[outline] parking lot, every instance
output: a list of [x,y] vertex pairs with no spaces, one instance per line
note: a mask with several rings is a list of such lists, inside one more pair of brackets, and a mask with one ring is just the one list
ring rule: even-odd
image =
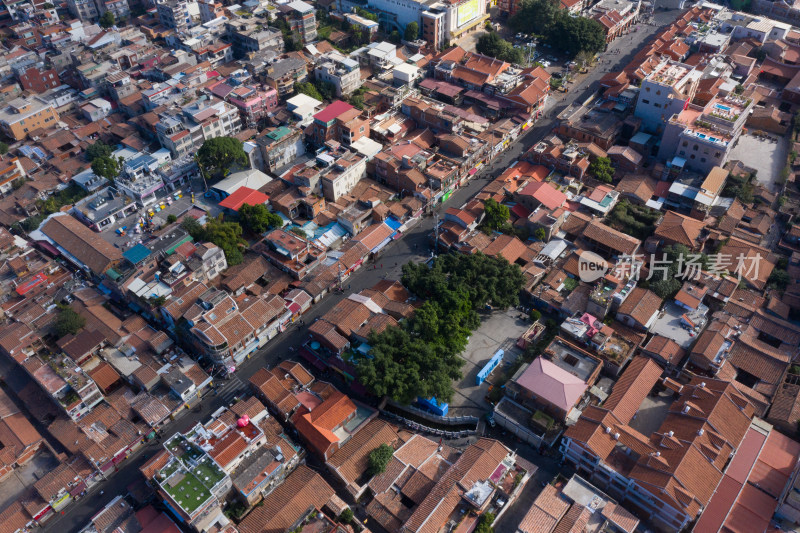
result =
[[490,406],[485,399],[488,389],[488,384],[476,385],[476,377],[478,373],[500,348],[504,350],[503,361],[494,372],[501,371],[513,362],[521,352],[515,345],[518,338],[527,330],[531,323],[520,311],[510,309],[505,311],[497,311],[481,316],[482,323],[470,338],[467,347],[460,356],[466,362],[462,369],[463,378],[455,385],[457,393],[450,404],[450,416],[469,415],[477,416],[490,410]]
[[[122,249],[126,249],[143,240],[146,236],[145,232],[136,233],[135,229],[138,223],[139,218],[144,216],[152,209],[155,215],[154,220],[156,226],[165,224],[169,214],[179,217],[189,211],[194,205],[204,210],[210,217],[215,217],[222,211],[214,198],[205,198],[202,192],[196,192],[193,205],[190,190],[199,191],[203,190],[202,180],[198,180],[189,188],[184,188],[181,198],[175,199],[173,193],[161,192],[157,193],[158,201],[138,210],[135,214],[119,220],[101,232],[102,237],[108,242]],[[118,234],[116,230],[125,227],[125,235]],[[158,211],[153,207],[157,204],[165,206]],[[171,205],[166,202],[167,197],[172,201]]]
[[788,152],[788,139],[784,137],[778,137],[772,133],[769,137],[757,137],[749,134],[740,136],[730,155],[729,160],[741,160],[743,164],[757,170],[756,180],[767,187],[771,192],[777,192],[780,188],[779,179],[781,171],[785,164]]

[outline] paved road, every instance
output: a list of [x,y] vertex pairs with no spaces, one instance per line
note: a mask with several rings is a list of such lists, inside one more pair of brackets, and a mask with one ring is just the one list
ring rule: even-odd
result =
[[[548,104],[548,116],[539,120],[534,127],[530,128],[490,165],[486,166],[467,184],[453,193],[447,203],[454,206],[461,206],[492,179],[498,175],[531,146],[550,132],[555,122],[553,116],[575,101],[583,101],[597,90],[596,83],[607,71],[618,69],[627,64],[645,39],[657,31],[657,27],[640,25],[638,31],[622,37],[610,45],[608,51],[601,56],[601,63],[589,73],[577,79],[568,94],[556,93]],[[262,366],[272,367],[280,361],[292,357],[292,350],[307,339],[307,331],[297,323],[272,341],[252,358],[239,366],[234,379],[226,382],[217,395],[209,394],[204,397],[199,410],[182,412],[163,432],[167,436],[184,431],[201,421],[206,420],[221,406],[230,403],[235,395],[247,392],[246,381]],[[95,487],[91,494],[68,507],[64,514],[50,519],[42,530],[49,533],[70,533],[83,527],[94,514],[118,494],[124,494],[128,486],[139,476],[138,469],[157,448],[158,444],[150,444],[137,452],[124,462],[117,473]],[[419,253],[429,250],[428,236],[433,229],[434,217],[425,217],[401,239],[390,244],[376,264],[367,264],[348,280],[346,294],[371,287],[384,277],[399,280],[402,264],[409,261],[421,261],[428,257]],[[344,296],[336,293],[327,296],[304,315],[305,322],[309,324],[328,311]],[[658,12],[655,17],[659,25],[673,21],[677,12]],[[540,460],[542,456],[530,454],[527,458],[532,461]],[[509,439],[508,446],[514,448],[519,446],[515,440]]]

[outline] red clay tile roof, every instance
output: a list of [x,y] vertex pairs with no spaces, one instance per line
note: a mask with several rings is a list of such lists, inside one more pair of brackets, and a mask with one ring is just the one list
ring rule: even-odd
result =
[[102,362],[89,372],[89,375],[95,382],[102,391],[107,392],[113,385],[121,380],[120,376],[112,366],[105,362]]
[[655,313],[658,312],[662,302],[661,298],[653,292],[649,290],[635,287],[618,309],[618,313],[629,316],[639,324],[644,326]]
[[558,190],[548,183],[544,182],[533,182],[526,186],[519,194],[532,197],[541,204],[550,209],[555,209],[563,205],[567,198],[565,194]]
[[308,511],[312,507],[318,509],[324,507],[335,494],[334,490],[330,487],[320,475],[304,465],[300,465],[271,493],[264,500],[262,505],[257,507],[237,526],[240,533],[283,533]]
[[642,402],[659,379],[663,371],[661,367],[651,359],[637,356],[631,362],[613,388],[612,392],[604,403],[603,408],[608,410],[623,424],[628,424],[638,410]]
[[654,235],[663,239],[669,243],[674,243],[683,244],[692,249],[697,248],[699,235],[705,227],[705,223],[701,221],[671,211],[667,211],[660,224],[658,224],[655,230]]

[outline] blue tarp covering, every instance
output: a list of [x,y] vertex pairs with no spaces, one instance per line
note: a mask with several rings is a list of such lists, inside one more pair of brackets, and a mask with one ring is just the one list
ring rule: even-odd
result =
[[446,416],[450,407],[447,403],[438,401],[434,398],[428,399],[418,398],[417,403],[421,408],[439,416]]
[[139,263],[145,259],[149,256],[151,252],[148,248],[141,244],[137,244],[122,254],[128,261],[135,265]]
[[388,217],[384,222],[386,224],[393,230],[396,231],[402,226],[402,223],[392,217]]
[[504,350],[500,349],[494,355],[479,372],[476,377],[476,385],[481,385],[488,376],[499,364],[502,360],[504,355]]

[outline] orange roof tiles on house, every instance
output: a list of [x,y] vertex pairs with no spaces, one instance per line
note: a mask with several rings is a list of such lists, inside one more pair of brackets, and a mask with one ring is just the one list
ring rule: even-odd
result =
[[227,469],[232,462],[247,449],[247,442],[239,431],[233,430],[227,433],[213,445],[212,449],[208,452],[223,469]]
[[567,198],[565,194],[558,190],[548,183],[544,182],[535,182],[526,186],[519,194],[532,197],[538,202],[550,209],[555,209],[563,205]]
[[322,509],[335,496],[335,492],[320,475],[304,465],[300,465],[272,492],[264,499],[263,504],[255,508],[237,527],[240,533],[284,533],[292,526],[310,509]]
[[102,362],[89,372],[89,375],[95,382],[102,391],[107,392],[111,389],[112,386],[121,381],[121,377],[112,366],[105,362]]
[[635,287],[618,309],[618,314],[628,315],[640,325],[645,326],[653,315],[658,311],[662,303],[661,298],[653,292],[647,289]]
[[642,402],[661,376],[663,369],[651,359],[640,357],[635,357],[615,384],[611,393],[603,405],[603,408],[609,410],[623,424],[628,424],[638,410]]
[[705,223],[701,221],[671,211],[667,211],[662,220],[656,227],[654,235],[664,240],[669,244],[682,244],[692,249],[696,249],[698,245],[698,239],[702,231],[705,227]]

